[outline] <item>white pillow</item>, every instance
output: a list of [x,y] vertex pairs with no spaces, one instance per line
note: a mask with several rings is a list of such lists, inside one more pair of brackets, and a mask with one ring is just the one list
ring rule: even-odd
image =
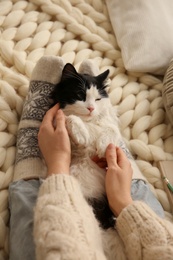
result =
[[140,72],[147,72],[159,74],[164,74],[170,61],[173,57],[173,0],[106,0],[109,14],[119,47],[121,48],[122,56],[126,70]]

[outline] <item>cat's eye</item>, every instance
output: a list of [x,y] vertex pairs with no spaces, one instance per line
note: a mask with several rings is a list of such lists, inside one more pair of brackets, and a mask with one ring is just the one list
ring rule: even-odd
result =
[[97,99],[94,100],[97,101],[101,100],[101,98],[97,98]]

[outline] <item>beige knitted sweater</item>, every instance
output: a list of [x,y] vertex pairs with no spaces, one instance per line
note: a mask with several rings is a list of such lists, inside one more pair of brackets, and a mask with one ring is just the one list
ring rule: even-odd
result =
[[[95,218],[91,208],[86,202],[81,192],[78,182],[71,176],[63,174],[57,174],[49,177],[44,181],[40,188],[39,195],[35,209],[34,224],[34,235],[36,247],[36,260],[56,260],[60,259],[73,260],[88,260],[93,259],[97,260],[108,259],[104,252],[104,243],[102,243],[102,233]],[[164,260],[173,259],[173,225],[169,222],[158,217],[144,203],[137,201],[123,210],[117,219],[115,237],[118,243],[123,245],[119,251],[117,250],[117,255],[113,260],[127,259],[136,260],[140,259],[149,260],[160,259]]]

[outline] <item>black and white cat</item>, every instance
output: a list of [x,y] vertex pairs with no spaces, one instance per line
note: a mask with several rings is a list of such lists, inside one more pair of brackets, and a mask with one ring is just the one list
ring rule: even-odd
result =
[[95,213],[103,228],[107,228],[114,225],[113,216],[109,208],[105,195],[105,169],[102,169],[95,164],[91,159],[92,156],[97,155],[101,158],[105,156],[106,147],[111,143],[122,147],[131,162],[134,174],[132,178],[144,179],[144,177],[138,168],[125,145],[119,129],[117,113],[114,107],[112,106],[106,90],[109,71],[109,69],[97,76],[93,76],[86,74],[82,74],[78,73],[72,64],[68,63],[63,68],[61,81],[57,85],[53,94],[54,103],[59,103],[66,116],[66,123],[71,142],[72,150],[71,173],[77,178],[80,183],[84,196],[94,208]]

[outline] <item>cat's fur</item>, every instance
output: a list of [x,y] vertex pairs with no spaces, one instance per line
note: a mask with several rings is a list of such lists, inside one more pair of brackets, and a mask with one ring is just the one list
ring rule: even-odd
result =
[[53,94],[54,103],[59,103],[64,112],[67,117],[66,124],[70,136],[72,149],[71,173],[79,180],[84,196],[93,207],[97,217],[101,223],[102,227],[107,228],[114,225],[114,222],[112,218],[113,215],[109,208],[105,194],[105,169],[102,169],[95,164],[91,159],[92,156],[97,155],[101,158],[105,156],[106,147],[111,143],[122,147],[131,161],[136,173],[141,177],[140,171],[139,170],[132,159],[131,155],[125,147],[121,134],[119,130],[117,114],[115,109],[111,104],[110,100],[106,91],[107,83],[108,70],[96,76],[92,76],[85,74],[79,74],[72,65],[68,63],[63,69],[61,81],[57,85]]

